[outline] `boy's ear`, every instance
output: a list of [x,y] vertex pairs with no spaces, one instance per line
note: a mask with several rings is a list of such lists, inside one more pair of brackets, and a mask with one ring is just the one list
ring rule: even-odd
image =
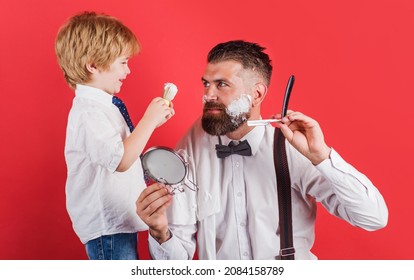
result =
[[96,73],[98,71],[96,67],[93,63],[87,63],[86,66],[87,70],[91,73]]
[[268,90],[268,87],[263,82],[259,82],[255,84],[254,89],[254,95],[252,103],[253,108],[254,107],[259,106],[263,101],[265,97]]

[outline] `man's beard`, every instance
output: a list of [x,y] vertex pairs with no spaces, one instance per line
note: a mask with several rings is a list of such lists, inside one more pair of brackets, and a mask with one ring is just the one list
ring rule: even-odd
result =
[[[204,106],[202,120],[202,127],[208,134],[213,135],[224,135],[237,129],[244,123],[245,123],[250,116],[250,112],[241,113],[235,116],[232,116],[227,113],[226,106],[222,104],[213,102],[206,102]],[[221,111],[217,114],[210,114],[208,109],[213,109]]]

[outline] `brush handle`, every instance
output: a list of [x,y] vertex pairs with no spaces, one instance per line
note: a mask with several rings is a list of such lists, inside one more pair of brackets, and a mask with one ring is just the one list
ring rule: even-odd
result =
[[167,99],[163,98],[164,102],[169,106],[170,106],[171,101]]

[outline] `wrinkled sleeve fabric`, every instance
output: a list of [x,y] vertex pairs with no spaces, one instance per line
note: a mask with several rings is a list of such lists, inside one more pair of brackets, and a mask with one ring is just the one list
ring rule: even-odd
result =
[[84,151],[87,155],[91,163],[99,165],[108,169],[110,171],[114,173],[122,158],[124,151],[123,141],[119,133],[114,126],[103,113],[95,112],[88,112],[83,114],[78,136],[76,138],[78,145],[76,146],[84,147]]
[[[388,219],[388,210],[385,202],[379,191],[367,177],[348,163],[332,148],[330,158],[325,160],[316,166],[314,166],[305,158],[290,146],[290,152],[295,164],[300,164],[301,173],[299,178],[295,179],[300,182],[304,196],[309,195],[313,197],[319,202],[332,214],[344,220],[357,227],[370,231],[378,230],[386,226]],[[289,168],[295,168],[294,166]]]

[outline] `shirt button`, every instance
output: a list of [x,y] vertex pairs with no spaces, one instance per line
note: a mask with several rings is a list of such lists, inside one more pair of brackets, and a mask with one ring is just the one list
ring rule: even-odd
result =
[[237,167],[241,166],[240,165],[239,162],[236,162],[235,165]]
[[248,252],[244,252],[243,254],[244,256],[248,256]]
[[239,191],[237,194],[238,197],[241,197],[242,195],[241,191],[240,193]]
[[242,222],[241,224],[240,222],[240,226],[244,227],[245,225],[246,224]]

